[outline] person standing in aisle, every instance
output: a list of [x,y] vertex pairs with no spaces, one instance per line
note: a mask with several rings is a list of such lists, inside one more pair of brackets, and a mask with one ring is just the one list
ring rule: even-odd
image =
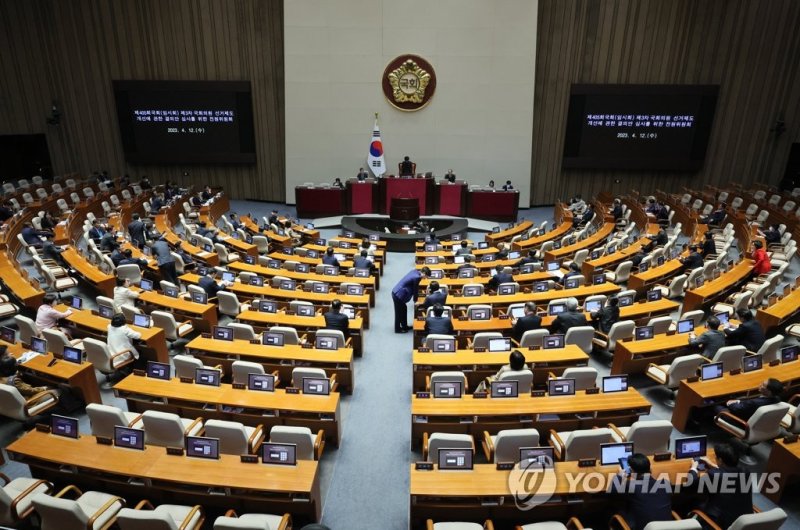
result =
[[430,270],[427,266],[419,270],[413,269],[402,278],[392,290],[392,299],[394,304],[395,318],[394,325],[395,333],[406,333],[411,329],[408,325],[406,304],[410,301],[416,302],[418,295],[419,285],[422,278],[430,276]]

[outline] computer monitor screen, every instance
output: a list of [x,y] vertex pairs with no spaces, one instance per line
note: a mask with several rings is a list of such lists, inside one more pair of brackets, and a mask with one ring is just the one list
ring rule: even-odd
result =
[[315,339],[315,349],[336,350],[338,347],[338,342],[335,337],[325,336],[317,336]]
[[675,441],[675,451],[676,459],[693,458],[704,457],[707,453],[707,437],[703,435],[681,438],[677,438]]
[[190,242],[191,245],[196,247],[199,246],[199,240],[196,238],[192,238],[191,237]]
[[552,315],[557,315],[566,311],[566,305],[564,304],[550,304],[548,308],[548,311],[549,315],[554,316]]
[[473,469],[473,458],[472,449],[456,449],[440,448],[438,455],[438,468],[441,470],[469,470]]
[[435,381],[432,383],[433,397],[436,398],[460,398],[463,393],[463,381]]
[[11,328],[3,325],[0,329],[0,337],[4,341],[11,344],[15,344],[16,338],[15,330]]
[[648,262],[641,262],[639,266],[638,267],[638,272],[645,272],[648,270],[649,266]]
[[632,305],[634,301],[634,299],[633,295],[625,295],[623,296],[619,296],[618,299],[619,304],[618,302],[619,307],[623,307]]
[[360,285],[348,285],[347,288],[346,294],[353,296],[358,296],[363,295],[364,291],[364,289],[363,285],[358,284]]
[[469,316],[470,320],[489,320],[491,317],[491,310],[487,309],[471,309]]
[[602,389],[604,393],[625,392],[628,388],[628,375],[619,375],[617,376],[609,376],[603,377],[602,384]]
[[191,298],[194,303],[202,304],[206,304],[208,301],[208,297],[207,293],[203,293],[191,291]]
[[77,348],[64,346],[63,351],[63,360],[77,364],[81,364],[83,352]]
[[432,339],[432,345],[431,350],[434,352],[456,352],[455,339]]
[[315,309],[313,305],[299,305],[296,309],[296,313],[298,316],[309,317],[313,317],[315,314]]
[[47,340],[35,337],[31,337],[31,350],[38,353],[43,354],[47,353]]
[[557,241],[553,242],[553,249],[556,250],[560,249],[562,246],[562,242],[560,241]]
[[71,307],[74,309],[80,310],[82,307],[83,302],[82,298],[81,298],[77,296],[72,296],[71,303]]
[[715,313],[715,315],[718,319],[720,322],[720,326],[724,326],[728,324],[730,319],[729,314],[726,312],[722,312],[720,313]]
[[475,275],[475,269],[471,268],[467,268],[465,269],[460,269],[458,272],[458,277],[461,278],[473,278]]
[[296,444],[264,442],[261,447],[261,451],[262,463],[266,464],[289,465],[296,465],[297,461],[296,456]]
[[635,328],[635,340],[643,340],[652,339],[654,335],[654,326],[643,326]]
[[281,280],[280,283],[280,289],[283,290],[295,290],[296,286],[296,285],[295,281],[291,280]]
[[115,312],[113,307],[105,305],[98,305],[98,313],[100,317],[108,319],[112,318]]
[[140,450],[144,450],[145,446],[145,434],[143,429],[138,429],[119,426],[114,426],[114,445],[118,447],[122,447]]
[[281,261],[274,259],[270,259],[267,263],[267,267],[269,268],[276,269],[280,269],[281,265]]
[[319,246],[326,246],[327,244],[327,240],[323,238],[320,238],[315,240],[315,244]]
[[717,362],[715,363],[709,363],[701,365],[701,380],[705,381],[710,380],[721,378],[723,375],[723,362]]
[[454,234],[450,237],[452,237],[452,241],[461,241],[462,237],[461,238],[461,234]]
[[503,285],[498,286],[498,294],[501,295],[510,295],[515,294],[516,290],[516,286],[512,284],[507,284]]
[[508,259],[519,259],[521,255],[519,251],[513,251],[508,253]]
[[271,374],[249,373],[248,376],[248,384],[247,388],[250,390],[274,392],[275,376]]
[[742,368],[745,373],[761,369],[763,365],[763,357],[760,355],[751,355],[743,357],[742,362]]
[[342,313],[346,315],[350,319],[355,319],[356,317],[356,312],[354,307],[348,306],[343,306],[341,309]]
[[351,238],[349,239],[355,238],[355,233],[352,231],[344,231],[344,237],[347,238]]
[[550,379],[548,382],[548,394],[552,396],[558,396],[575,395],[575,379]]
[[505,398],[518,397],[518,381],[510,380],[506,381],[495,381],[491,382],[491,398]]
[[211,244],[204,244],[203,249],[206,253],[211,253],[213,252],[213,248]]
[[564,347],[564,335],[560,334],[554,335],[548,335],[543,338],[542,345],[543,349],[556,349]]
[[609,255],[615,253],[616,249],[616,245],[612,245],[608,247],[607,248],[607,254]]
[[304,377],[302,380],[303,390],[303,394],[318,395],[329,395],[330,391],[330,380],[326,378],[310,377]]
[[617,465],[620,463],[620,459],[630,457],[633,453],[633,442],[624,442],[620,443],[610,443],[600,444],[600,465]]
[[313,230],[314,228],[314,223],[306,223],[305,226],[306,229]]
[[133,325],[140,327],[146,328],[150,328],[150,317],[144,314],[140,314],[136,313],[138,314],[134,314]]
[[262,335],[262,344],[270,346],[279,346],[279,347],[284,345],[284,336],[282,333],[274,332],[264,332]]
[[299,263],[295,265],[295,271],[301,273],[306,273],[310,272],[310,265],[306,263]]
[[54,414],[51,417],[51,433],[55,435],[71,438],[78,438],[79,436],[78,419]]
[[249,280],[249,284],[252,286],[261,287],[264,285],[264,278],[259,276],[251,276]]
[[221,372],[215,369],[197,368],[195,370],[195,383],[197,384],[211,386],[220,386]]
[[152,291],[153,287],[153,282],[150,280],[145,279],[141,279],[139,286],[141,290],[146,291]]
[[424,247],[424,251],[427,252],[436,252],[437,248],[437,245],[435,244],[425,244]]
[[234,282],[236,277],[234,273],[229,271],[225,271],[223,272],[222,273],[222,279],[223,281],[232,283]]
[[556,261],[552,261],[547,263],[547,271],[551,272],[556,271],[560,269],[560,263]]
[[516,318],[520,318],[524,316],[525,316],[525,310],[524,306],[516,306],[511,308],[510,313],[511,317]]
[[477,248],[480,249],[487,249],[488,247],[488,243],[484,241],[480,242],[478,242],[478,244]]
[[590,255],[590,259],[593,260],[595,260],[599,258],[602,254],[602,250],[593,250]]
[[567,289],[573,289],[579,287],[579,284],[580,280],[576,277],[573,277],[566,279],[564,283],[564,287]]
[[520,447],[519,462],[521,469],[552,468],[555,460],[554,447],[539,447]]
[[[666,261],[665,256],[661,255],[656,258],[656,262],[657,266],[662,266],[665,262]],[[670,253],[670,259],[676,258],[677,254],[677,250],[673,249],[672,249]]]
[[661,291],[657,289],[653,289],[653,290],[647,292],[647,299],[649,302],[661,300],[662,295]]
[[146,373],[148,377],[156,379],[166,380],[170,380],[171,376],[171,368],[168,363],[164,363],[152,361],[147,361]]
[[[430,278],[434,279],[441,279],[445,276],[443,270],[439,269],[433,269],[435,270],[431,270]],[[357,270],[356,272],[357,272],[362,269]]]
[[[309,249],[306,254],[307,257],[315,259],[319,257],[319,252],[315,250],[311,249]],[[274,267],[276,268],[280,268],[279,265],[278,267]]]
[[699,288],[700,287],[703,285],[704,279],[702,276],[699,276],[695,278],[695,287]]
[[591,313],[598,311],[602,308],[602,302],[599,300],[591,300],[585,302],[584,307],[585,311]]
[[465,296],[478,296],[482,293],[480,287],[476,286],[465,286],[462,291],[462,295]]
[[537,292],[545,292],[549,290],[549,286],[548,282],[544,281],[540,282],[536,282],[534,285],[534,291]]
[[489,340],[488,345],[488,352],[505,352],[511,350],[511,339],[503,337],[504,338],[493,338]]
[[169,297],[173,298],[177,298],[179,294],[179,290],[175,287],[168,286],[164,288],[164,294]]
[[798,356],[798,351],[800,348],[796,345],[792,345],[794,346],[789,346],[781,349],[781,362],[786,363],[791,362],[797,360]]
[[267,313],[277,313],[277,306],[276,302],[267,300],[261,300],[258,305],[259,311]]
[[593,275],[593,285],[601,285],[605,283],[606,279],[605,275],[601,273],[602,274],[597,274]]
[[677,323],[677,334],[683,334],[692,332],[694,328],[694,321],[691,319],[684,320],[679,320]]
[[219,326],[212,326],[212,337],[217,340],[233,341],[234,336],[233,329],[229,327]]
[[[370,270],[368,269],[362,268],[360,269],[355,269],[354,273],[354,277],[359,278],[368,278],[370,275]],[[430,277],[435,278],[438,276],[433,274],[433,270]],[[443,271],[437,271],[440,273]],[[437,277],[441,278],[441,276]]]
[[211,438],[191,436],[186,436],[186,455],[190,457],[206,458],[211,459],[219,459],[219,438]]
[[256,256],[249,255],[245,255],[244,259],[247,264],[251,265],[255,265],[257,260],[256,257]]

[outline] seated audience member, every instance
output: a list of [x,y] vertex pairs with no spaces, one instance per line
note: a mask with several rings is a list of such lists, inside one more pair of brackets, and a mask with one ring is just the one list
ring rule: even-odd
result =
[[538,329],[541,329],[542,318],[537,313],[537,309],[534,302],[529,301],[525,303],[524,310],[524,316],[517,318],[511,318],[512,330],[512,338],[519,343],[522,339],[525,332]]
[[0,360],[0,384],[4,384],[15,387],[24,398],[30,398],[42,392],[53,390],[60,394],[60,390],[51,387],[43,386],[33,386],[26,380],[26,376],[18,373],[18,366],[17,361],[12,355],[4,355]]
[[761,347],[765,341],[765,335],[759,322],[753,316],[752,312],[748,308],[737,309],[737,316],[741,323],[736,329],[729,328],[724,330],[728,345],[743,345],[748,351],[757,352]]
[[639,267],[642,261],[647,254],[643,247],[638,252],[629,258],[632,263],[632,267],[637,268]]
[[589,204],[581,215],[573,217],[573,227],[576,228],[579,226],[583,226],[590,222],[594,215],[594,204]]
[[659,209],[656,215],[656,219],[659,224],[663,226],[667,225],[669,222],[669,211],[667,207],[661,204]]
[[363,181],[369,178],[369,173],[362,167],[360,167],[356,177],[358,181]]
[[726,215],[726,208],[727,206],[725,202],[719,204],[715,210],[711,212],[708,216],[701,220],[701,224],[706,224],[710,226],[720,226],[724,222]]
[[129,350],[135,359],[139,359],[139,353],[134,346],[132,340],[141,340],[141,334],[128,326],[124,315],[120,313],[116,313],[112,318],[107,328],[107,344],[113,356],[127,350]]
[[692,346],[702,349],[703,356],[709,359],[713,358],[717,351],[721,348],[725,346],[725,336],[723,332],[719,330],[720,322],[718,318],[712,315],[707,319],[706,324],[707,331],[703,332],[698,338],[692,331],[689,335],[688,343]]
[[284,222],[284,234],[288,237],[292,239],[294,243],[299,244],[301,241],[301,235],[293,229],[292,223],[289,219]]
[[628,459],[630,470],[630,475],[626,475],[624,470],[620,470],[617,477],[609,482],[609,492],[619,495],[624,495],[627,500],[627,506],[623,512],[623,516],[632,530],[642,530],[650,523],[656,521],[672,521],[671,504],[671,488],[668,478],[655,478],[650,474],[651,466],[648,457],[640,453],[634,453]]
[[213,268],[208,268],[205,275],[198,280],[198,286],[202,288],[207,294],[209,299],[215,298],[218,292],[224,290],[232,284],[229,282],[222,282],[218,283],[215,279],[216,270]]
[[647,236],[651,241],[651,242],[642,248],[648,252],[649,252],[658,245],[662,247],[667,244],[668,240],[668,236],[665,229],[661,227],[656,234],[651,234]]
[[655,217],[658,213],[662,207],[658,203],[654,198],[649,198],[645,210],[646,213],[654,216]]
[[42,258],[52,260],[62,267],[69,267],[62,255],[64,248],[55,245],[53,241],[53,237],[50,233],[42,237],[44,237],[41,248]]
[[468,255],[472,253],[472,251],[467,241],[461,241],[459,245],[453,247],[453,256],[461,256]]
[[584,209],[585,209],[586,205],[585,201],[582,199],[580,194],[577,194],[576,196],[570,199],[568,209],[576,216],[582,214]]
[[140,269],[146,268],[148,264],[147,260],[140,258],[134,258],[131,249],[124,249],[122,252],[122,257],[117,265],[124,265],[133,264],[138,265]]
[[377,250],[377,246],[372,243],[368,238],[363,238],[360,244],[360,250],[366,250],[369,256],[374,256]]
[[0,222],[4,223],[10,219],[14,216],[14,211],[12,206],[10,202],[4,202],[0,208]]
[[174,252],[180,256],[183,263],[183,267],[184,271],[193,270],[196,266],[194,259],[191,254],[186,251],[183,247],[181,241],[178,241],[174,247]]
[[190,202],[192,206],[198,208],[202,206],[203,204],[200,194],[195,194],[191,197]]
[[759,235],[763,237],[768,245],[776,244],[780,242],[782,236],[779,230],[779,225],[775,224],[771,224],[764,232],[759,231]]
[[71,309],[61,312],[54,308],[54,304],[57,300],[57,296],[51,292],[44,295],[42,303],[38,308],[35,323],[37,327],[40,331],[47,329],[59,329],[69,336],[69,332],[64,328],[59,327],[59,320],[69,317],[73,313]]
[[136,301],[139,297],[139,292],[130,289],[130,280],[126,278],[116,278],[116,284],[113,295],[114,308],[115,312],[122,312],[122,305],[130,305],[135,306]]
[[409,176],[413,177],[414,165],[410,160],[409,156],[404,156],[404,160],[400,163],[399,172],[399,176],[403,177],[405,176]]
[[717,254],[715,241],[711,232],[706,232],[704,241],[702,247],[701,253],[703,258],[706,258]]
[[752,259],[754,260],[753,275],[757,276],[763,274],[767,274],[771,271],[772,267],[770,258],[763,248],[763,243],[757,240],[753,242],[754,252],[753,250]]
[[[739,449],[730,443],[719,443],[714,446],[716,465],[712,463],[710,459],[702,458],[706,465],[707,480],[706,484],[727,484],[725,491],[704,489],[709,494],[705,503],[700,506],[701,510],[721,528],[729,528],[739,516],[753,513],[752,488],[746,487],[748,483],[750,472],[739,466],[740,453]],[[700,488],[701,478],[698,472],[699,461],[693,460],[690,469],[691,482]]]
[[449,182],[451,183],[455,183],[456,179],[457,179],[455,174],[452,169],[448,169],[447,173],[445,174],[443,178]]
[[96,219],[92,221],[92,225],[88,232],[88,237],[95,241],[95,243],[99,243],[107,231],[106,227],[102,226]]
[[512,184],[510,180],[507,180],[505,184],[503,185],[502,190],[505,191],[512,191],[514,190],[514,186]]
[[693,244],[689,246],[689,255],[684,258],[679,259],[683,264],[682,271],[687,272],[697,268],[703,267],[704,263],[703,258],[698,252],[698,246]]
[[443,316],[444,310],[443,306],[440,304],[434,304],[432,311],[433,315],[426,316],[424,330],[426,335],[433,334],[439,334],[452,335],[454,332],[454,328],[450,316]]
[[126,257],[123,253],[119,247],[116,247],[111,253],[109,257],[113,263],[114,263],[115,267],[120,265],[122,260]]
[[346,339],[350,336],[349,327],[349,317],[345,314],[341,312],[342,303],[339,299],[335,299],[331,302],[330,311],[324,313],[325,329],[328,329],[341,331]]
[[163,196],[159,194],[155,194],[151,199],[151,211],[157,214],[163,208],[164,204]]
[[516,266],[520,267],[527,264],[537,264],[541,262],[536,258],[536,250],[532,249],[528,251],[528,255],[522,258],[517,262]]
[[237,214],[233,212],[229,214],[229,221],[234,230],[239,230],[244,228],[243,224],[241,223]]
[[526,360],[524,354],[519,350],[513,350],[509,356],[509,364],[502,366],[495,375],[488,377],[478,385],[475,392],[484,392],[490,387],[492,382],[500,378],[503,373],[511,371],[520,371],[526,369]]
[[489,290],[496,291],[499,285],[503,283],[509,283],[514,281],[513,276],[504,272],[503,273],[505,266],[498,264],[495,268],[496,272],[489,280],[487,283],[487,287]]
[[376,272],[377,270],[373,262],[369,258],[368,252],[365,250],[361,250],[359,255],[355,256],[353,262],[353,266],[357,269],[365,269],[369,270],[371,274]]
[[147,190],[152,189],[152,185],[150,181],[149,180],[148,176],[144,175],[140,180],[139,185],[140,186],[142,190]]
[[496,245],[498,250],[496,254],[496,260],[504,260],[508,258],[509,247],[508,243],[501,242]]
[[42,240],[40,236],[47,234],[48,232],[36,230],[30,222],[25,222],[20,233],[23,239],[27,245],[32,246],[36,248],[41,248],[42,244]]
[[110,252],[118,248],[120,244],[117,242],[116,233],[109,231],[104,234],[100,240],[99,247],[100,251],[106,251]]
[[207,202],[213,198],[214,194],[209,185],[206,185],[203,190],[201,194],[201,199],[202,197],[203,202]]
[[615,221],[620,220],[623,216],[623,211],[621,201],[619,198],[615,198],[612,205],[610,209],[610,213],[611,213]]
[[774,404],[781,401],[781,397],[784,391],[784,385],[778,379],[770,378],[761,383],[759,387],[759,395],[747,398],[728,400],[724,406],[717,406],[714,411],[718,414],[726,410],[735,416],[745,421],[749,420],[755,413],[759,407]]
[[278,226],[279,224],[278,210],[273,209],[270,214],[268,218],[268,222],[270,225],[274,225]]
[[40,219],[40,224],[43,230],[52,231],[54,230],[57,224],[57,221],[52,215],[48,210]]
[[338,188],[340,189],[344,189],[344,185],[339,177],[336,177],[333,183],[332,182],[332,187]]
[[434,306],[435,304],[446,305],[447,294],[444,290],[440,289],[440,285],[438,281],[432,280],[428,287],[428,294],[421,306],[421,310],[425,311],[430,307]]
[[615,323],[619,321],[619,316],[620,312],[619,307],[619,302],[618,297],[614,296],[609,298],[607,304],[599,310],[591,313],[590,315],[593,323],[598,330],[607,334]]
[[561,278],[560,282],[562,285],[566,285],[566,280],[573,277],[583,276],[580,270],[580,266],[573,261],[570,265],[567,273]]
[[576,298],[571,297],[566,300],[566,306],[567,310],[557,315],[552,325],[552,331],[556,334],[565,334],[572,327],[586,326],[587,322],[584,314],[578,310],[578,303]]
[[206,222],[200,221],[197,228],[196,233],[201,236],[211,239],[212,242],[216,243],[220,242],[217,236],[217,231],[215,227],[209,227]]
[[334,253],[334,248],[329,246],[326,250],[325,254],[322,258],[322,263],[326,265],[331,265],[335,267],[340,268],[340,263],[336,257]]

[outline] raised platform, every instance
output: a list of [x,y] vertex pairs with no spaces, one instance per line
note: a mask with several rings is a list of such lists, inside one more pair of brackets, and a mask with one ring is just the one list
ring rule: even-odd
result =
[[[391,221],[387,215],[359,215],[357,216],[342,216],[340,223],[344,231],[353,231],[358,237],[367,237],[371,235],[378,235],[383,240],[387,242],[387,250],[394,252],[415,252],[416,241],[423,241],[427,233],[406,234],[402,233],[386,232],[387,226],[390,230],[397,224]],[[420,218],[434,229],[438,239],[451,239],[452,234],[460,234],[465,238],[469,225],[467,219],[454,217],[433,216]],[[321,227],[325,225],[316,221],[315,226]]]

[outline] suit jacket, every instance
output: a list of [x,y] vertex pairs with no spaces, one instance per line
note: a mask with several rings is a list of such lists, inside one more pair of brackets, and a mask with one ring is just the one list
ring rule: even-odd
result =
[[454,328],[451,319],[448,317],[443,317],[430,316],[426,318],[424,330],[427,334],[439,334],[452,335],[454,332]]
[[702,346],[703,355],[708,358],[712,358],[721,347],[725,346],[725,336],[723,332],[719,330],[712,330],[710,329],[694,339],[689,338],[689,344],[695,346]]
[[427,310],[427,308],[432,307],[436,304],[446,305],[447,294],[440,289],[440,290],[434,293],[429,294],[425,299],[422,306],[423,309]]
[[174,263],[174,258],[171,254],[171,250],[168,244],[165,240],[160,240],[153,243],[152,250],[153,254],[157,261],[157,265],[159,266],[165,265],[169,263]]
[[695,252],[690,252],[683,264],[683,271],[689,271],[698,268],[703,267],[703,258],[699,253]]
[[779,402],[778,398],[773,397],[759,396],[743,399],[738,402],[728,406],[728,410],[733,414],[741,419],[746,421],[750,419],[759,407],[774,404]]
[[582,312],[574,311],[566,311],[558,314],[553,324],[553,333],[565,333],[572,327],[584,326],[588,325],[586,319]]
[[583,275],[579,272],[575,271],[570,271],[563,276],[560,281],[561,284],[564,285],[566,284],[566,280],[572,277],[582,276]]
[[219,291],[224,290],[214,279],[208,276],[202,276],[198,281],[198,286],[202,288],[207,294],[209,298],[216,297]]
[[344,335],[346,340],[349,336],[349,317],[342,313],[334,313],[333,311],[329,311],[323,314],[326,324],[324,329],[340,330]]
[[400,164],[400,176],[413,175],[413,163],[410,161],[402,161]]
[[531,315],[526,315],[517,319],[512,331],[512,336],[518,343],[526,331],[541,329],[541,317],[535,314],[529,314]]
[[702,250],[702,254],[704,257],[710,254],[716,254],[716,245],[714,239],[706,239],[703,243]]
[[369,176],[368,172],[364,171],[363,172],[357,173],[356,178],[360,181],[362,181],[368,178]]
[[322,258],[322,263],[326,265],[330,265],[334,266],[338,268],[340,267],[340,264],[336,257],[332,255],[331,256],[325,255]]
[[628,507],[625,514],[627,520],[633,530],[641,530],[649,523],[655,521],[672,521],[671,508],[671,488],[666,485],[657,485],[655,480],[649,474],[644,477],[637,477],[632,486],[624,481],[615,480],[612,484],[611,492],[624,495],[628,502]]
[[742,323],[734,330],[724,330],[727,337],[728,344],[733,345],[743,345],[748,350],[756,353],[765,341],[765,336],[760,324],[754,319]]
[[503,283],[509,283],[514,281],[512,274],[498,273],[491,277],[487,284],[487,287],[492,290],[497,290],[498,286]]
[[354,259],[354,267],[360,269],[367,269],[372,270],[373,264],[369,259],[359,256]]
[[[728,528],[739,516],[752,513],[753,502],[752,497],[752,490],[743,490],[742,485],[747,483],[748,472],[737,467],[731,468],[721,466],[717,468],[709,468],[707,472],[709,484],[724,484],[729,485],[729,489],[724,493],[711,493],[703,507],[704,512],[722,528]],[[690,471],[694,484],[699,484],[698,474],[694,471]]]
[[619,319],[619,307],[607,306],[591,314],[592,320],[597,321],[599,332],[608,333],[615,322],[616,323]]
[[132,241],[140,245],[144,244],[146,240],[145,229],[144,223],[140,220],[131,222],[128,226],[128,231]]
[[400,301],[406,303],[412,300],[416,301],[418,297],[418,292],[419,284],[422,278],[421,274],[417,269],[413,269],[402,278],[395,286],[392,290],[392,295]]
[[92,239],[96,240],[100,240],[103,236],[105,233],[103,230],[97,227],[93,227],[88,231],[88,236]]

